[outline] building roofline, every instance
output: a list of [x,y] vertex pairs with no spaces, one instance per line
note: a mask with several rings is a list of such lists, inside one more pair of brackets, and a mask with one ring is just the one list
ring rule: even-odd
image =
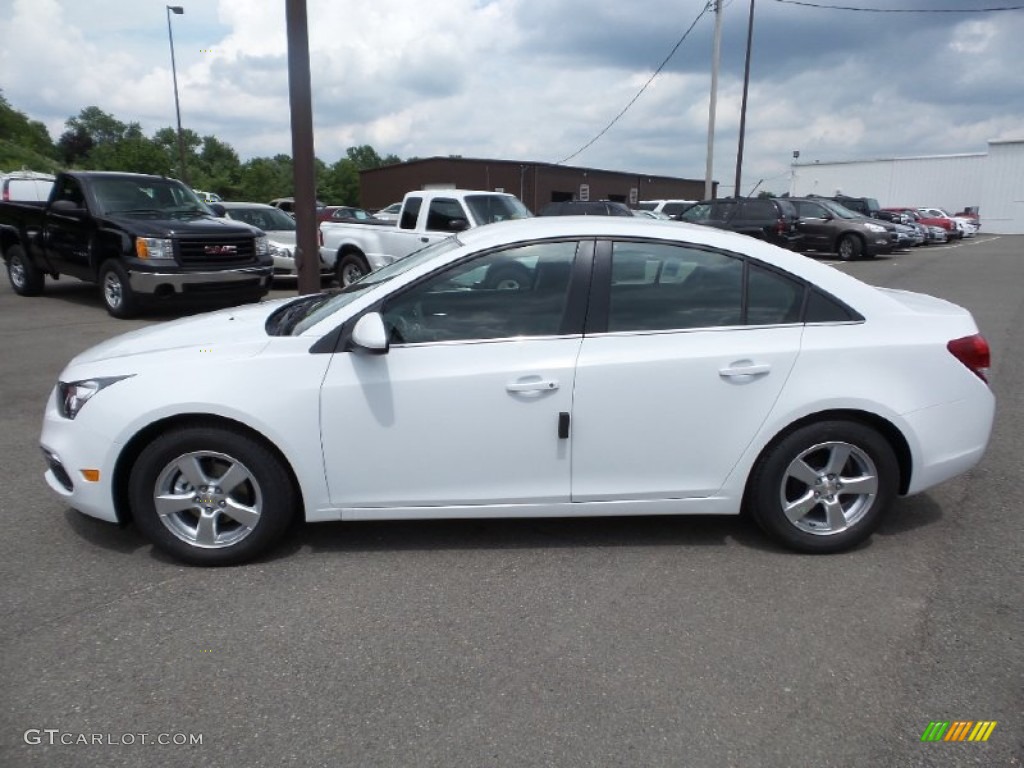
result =
[[360,174],[393,169],[399,166],[409,166],[429,162],[482,163],[511,166],[546,168],[584,172],[605,173],[655,180],[695,182],[703,183],[705,179],[694,179],[654,174],[614,170],[582,166],[571,166],[562,164],[528,160],[506,160],[502,159],[440,156],[423,157],[368,169],[360,170]]

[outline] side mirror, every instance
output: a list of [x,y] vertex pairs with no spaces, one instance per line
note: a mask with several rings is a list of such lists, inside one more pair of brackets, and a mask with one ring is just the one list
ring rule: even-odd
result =
[[356,323],[351,336],[352,343],[357,350],[362,350],[374,354],[386,354],[389,347],[387,332],[381,315],[377,312],[369,312],[361,317]]
[[82,217],[85,213],[85,209],[77,205],[72,200],[57,200],[50,205],[50,211],[64,215],[77,216]]
[[222,218],[226,216],[226,208],[219,203],[215,202],[211,203],[206,204],[213,212],[216,217],[220,217]]
[[460,218],[456,218],[449,221],[448,229],[454,232],[460,232],[469,228],[469,223],[466,219]]

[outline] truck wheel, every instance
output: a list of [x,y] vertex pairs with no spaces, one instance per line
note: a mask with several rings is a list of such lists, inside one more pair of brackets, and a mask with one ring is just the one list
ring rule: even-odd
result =
[[352,253],[347,253],[338,260],[336,271],[337,281],[342,288],[347,287],[370,272],[368,265],[362,256]]
[[490,266],[483,281],[483,287],[502,290],[526,290],[531,287],[533,280],[533,275],[528,268],[518,263],[497,263]]
[[849,261],[858,259],[862,252],[862,244],[860,239],[854,235],[845,235],[837,242],[836,250],[840,259],[844,261]]
[[14,245],[7,249],[7,260],[6,264],[9,279],[12,287],[17,294],[24,296],[33,296],[41,294],[44,290],[45,276],[29,259],[20,245]]
[[130,285],[128,275],[124,269],[117,261],[110,259],[102,263],[99,273],[99,281],[103,300],[108,313],[114,317],[122,319],[130,318],[136,315],[138,311],[138,300]]

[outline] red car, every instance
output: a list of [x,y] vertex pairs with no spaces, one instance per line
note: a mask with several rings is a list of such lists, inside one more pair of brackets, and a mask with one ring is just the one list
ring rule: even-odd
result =
[[379,219],[363,209],[351,206],[326,206],[317,212],[318,223],[331,222],[374,224],[388,224],[389,222]]
[[935,217],[927,215],[918,208],[901,206],[885,207],[881,210],[912,214],[920,224],[927,226],[935,226],[946,230],[948,239],[959,239],[963,237],[963,233],[961,229],[957,227],[956,223],[953,219],[946,217]]

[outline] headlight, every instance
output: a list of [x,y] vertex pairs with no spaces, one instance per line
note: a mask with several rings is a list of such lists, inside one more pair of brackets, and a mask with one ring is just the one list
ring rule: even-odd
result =
[[103,389],[117,382],[130,377],[131,375],[124,376],[102,377],[72,382],[58,382],[58,410],[62,416],[68,419],[74,419],[85,404],[96,394]]
[[173,250],[173,243],[172,239],[156,238],[136,237],[136,254],[139,259],[154,261],[160,260],[173,262],[174,257]]
[[865,226],[868,230],[873,232],[880,233],[885,232],[886,228],[882,226],[870,223],[866,223]]
[[272,243],[270,245],[270,251],[271,255],[277,257],[292,258],[293,256],[292,252],[286,247],[279,246]]
[[256,237],[255,242],[255,252],[257,256],[265,256],[270,255],[270,247],[268,237],[265,235]]

